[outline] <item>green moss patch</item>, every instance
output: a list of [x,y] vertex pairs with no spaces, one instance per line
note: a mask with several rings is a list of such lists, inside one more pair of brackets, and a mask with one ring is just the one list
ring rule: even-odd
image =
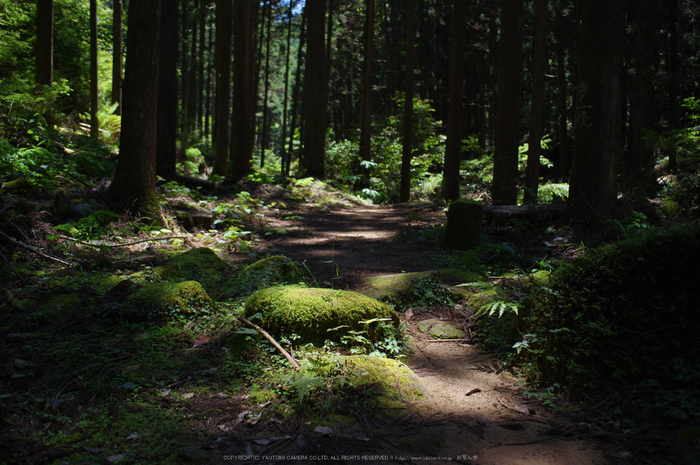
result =
[[345,356],[344,361],[348,378],[353,385],[360,386],[375,387],[382,396],[388,399],[409,402],[419,400],[426,396],[427,391],[415,373],[404,364],[396,360],[365,355]]
[[464,333],[449,323],[438,319],[429,319],[421,321],[418,325],[418,329],[436,339],[458,339],[463,337]]
[[212,301],[198,281],[184,281],[176,283],[163,282],[147,284],[129,296],[126,300],[126,305],[122,310],[126,319],[139,321],[148,320],[192,319],[208,312]]
[[[294,333],[301,336],[305,342],[322,342],[327,339],[337,341],[349,331],[366,331],[369,338],[374,341],[381,337],[378,330],[378,322],[363,325],[361,322],[373,319],[389,319],[388,323],[398,328],[399,322],[398,315],[389,305],[355,292],[296,286],[279,286],[258,291],[245,302],[245,315],[249,316],[258,313],[262,313],[263,325],[274,333]],[[328,330],[341,326],[348,326],[342,330],[329,332]]]
[[295,263],[290,259],[284,256],[271,256],[254,263],[233,274],[222,292],[224,297],[227,298],[249,295],[258,290],[264,288],[284,284],[295,284],[299,282],[303,279],[303,275]]

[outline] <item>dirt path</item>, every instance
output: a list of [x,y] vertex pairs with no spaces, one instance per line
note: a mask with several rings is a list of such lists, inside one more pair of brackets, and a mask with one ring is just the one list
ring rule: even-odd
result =
[[[418,375],[428,391],[427,399],[409,407],[407,415],[389,420],[368,418],[326,434],[305,430],[304,424],[271,430],[269,424],[251,428],[248,438],[241,438],[218,456],[219,460],[239,454],[277,454],[278,460],[260,459],[257,463],[401,463],[456,463],[488,465],[609,465],[603,450],[581,432],[573,420],[547,412],[538,402],[528,401],[519,394],[517,380],[504,373],[499,373],[497,359],[473,345],[452,342],[434,343],[414,327],[418,316],[407,322],[416,344],[415,354],[405,363]],[[426,203],[385,207],[355,207],[338,210],[300,210],[294,219],[274,218],[275,227],[287,229],[288,234],[273,241],[273,246],[281,253],[306,264],[318,279],[337,288],[357,289],[365,276],[427,269],[431,254],[441,253],[433,241],[409,246],[394,240],[397,236],[414,233],[417,226],[441,222],[445,214]],[[279,437],[279,429],[288,433]]]

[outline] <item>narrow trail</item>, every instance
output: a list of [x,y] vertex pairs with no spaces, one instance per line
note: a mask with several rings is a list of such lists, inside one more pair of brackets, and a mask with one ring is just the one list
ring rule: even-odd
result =
[[[333,431],[330,435],[316,435],[312,432],[304,431],[303,449],[292,435],[276,453],[295,455],[314,446],[319,454],[362,454],[364,459],[357,461],[347,458],[340,463],[455,463],[489,465],[605,465],[611,463],[594,439],[578,428],[575,420],[549,412],[538,402],[524,399],[518,389],[517,380],[500,370],[496,358],[475,345],[453,342],[433,343],[415,327],[422,314],[409,319],[401,315],[413,337],[415,352],[405,363],[420,377],[428,392],[427,399],[407,407],[407,415],[390,420],[371,418]],[[432,254],[440,253],[435,243],[396,241],[397,237],[415,233],[418,228],[444,221],[444,213],[426,203],[394,206],[354,207],[332,210],[300,209],[293,219],[277,218],[272,220],[275,226],[286,230],[287,234],[272,241],[272,246],[294,260],[305,263],[318,279],[337,288],[356,290],[362,287],[362,278],[375,275],[424,270]],[[262,430],[257,433],[263,437],[268,433]],[[319,459],[307,463],[326,463]],[[369,460],[369,455],[382,456]]]

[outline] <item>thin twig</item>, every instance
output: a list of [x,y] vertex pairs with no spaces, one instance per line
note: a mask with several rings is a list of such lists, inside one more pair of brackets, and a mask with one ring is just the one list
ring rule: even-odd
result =
[[123,247],[133,245],[145,242],[162,240],[177,239],[186,239],[190,236],[174,236],[162,237],[150,238],[132,242],[128,243],[118,244],[95,244],[88,242],[82,241],[77,239],[62,235],[58,235],[58,237],[67,240],[79,243],[80,244],[97,248],[104,247],[114,247],[112,248]]
[[75,264],[71,262],[49,255],[41,251],[36,247],[25,244],[10,236],[0,231],[0,235],[1,235],[15,243],[15,244],[25,248],[43,257],[57,262],[63,264],[67,266],[74,266]]
[[7,259],[4,254],[3,255],[1,251],[0,253],[0,257],[1,255],[2,257],[15,274],[18,276],[21,281],[24,281],[24,279],[14,267]]
[[299,371],[300,367],[293,357],[272,338],[272,336],[257,325],[242,317],[238,317],[238,320],[255,329],[262,335],[276,348],[282,353],[292,366],[295,370]]

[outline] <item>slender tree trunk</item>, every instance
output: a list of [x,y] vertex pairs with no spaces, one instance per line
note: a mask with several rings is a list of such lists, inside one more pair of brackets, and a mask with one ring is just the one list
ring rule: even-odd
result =
[[413,105],[415,56],[414,49],[416,30],[416,0],[408,0],[406,7],[406,21],[405,70],[405,92],[403,131],[401,176],[400,197],[400,202],[406,202],[410,200],[411,177],[411,165],[413,145],[412,143],[413,129]]
[[160,211],[157,201],[155,189],[156,173],[156,131],[158,88],[158,71],[160,0],[142,0],[131,3],[128,18],[128,29],[127,48],[129,52],[127,56],[123,95],[123,108],[119,158],[115,175],[109,189],[110,196],[118,205],[130,207],[153,219]]
[[463,118],[463,92],[464,70],[464,36],[465,6],[463,0],[454,0],[453,5],[452,43],[450,77],[449,110],[443,179],[444,189],[444,199],[449,200],[455,200],[459,198],[460,191],[459,182],[459,171],[461,156],[461,145]]
[[204,138],[209,140],[211,127],[212,105],[213,101],[212,96],[214,86],[212,77],[214,66],[211,56],[215,56],[214,41],[214,19],[211,14],[209,18],[208,35],[208,43],[209,59],[206,70],[206,80],[207,82],[206,87],[205,104],[204,127]]
[[306,4],[305,11],[308,15],[306,65],[304,83],[304,107],[303,112],[305,123],[303,138],[304,161],[307,176],[323,178],[325,173],[325,152],[326,132],[328,116],[327,111],[326,49],[324,33],[324,28],[327,6],[326,0],[316,0],[312,5]]
[[526,188],[524,194],[525,203],[537,204],[537,193],[538,193],[541,141],[543,135],[544,113],[545,69],[547,55],[546,46],[547,14],[547,0],[535,0],[535,26],[533,42],[532,91],[530,117],[529,146],[526,170]]
[[625,41],[625,0],[587,0],[583,5],[578,58],[578,81],[574,144],[569,201],[569,217],[575,228],[583,232],[601,230],[607,220],[614,216],[617,196],[616,178],[622,120],[621,106],[622,102],[624,45]]
[[522,58],[523,0],[501,0],[501,41],[499,48],[498,91],[496,101],[496,123],[492,197],[494,205],[515,205],[517,201],[518,151],[520,137],[521,92]]
[[189,101],[189,86],[190,74],[189,69],[190,63],[188,58],[189,40],[188,28],[189,22],[188,4],[189,0],[181,0],[182,4],[182,23],[181,58],[182,62],[181,83],[181,103],[182,125],[182,132],[184,133],[189,132],[187,118],[189,113],[189,109],[188,105]]
[[559,175],[562,182],[568,182],[569,178],[569,163],[568,146],[567,123],[567,86],[565,56],[565,41],[563,7],[561,1],[558,8],[558,23],[555,31],[556,35],[557,75],[558,94],[557,101],[558,125],[559,159]]
[[264,95],[263,108],[263,119],[262,140],[260,141],[261,157],[261,168],[263,168],[265,163],[265,151],[267,147],[268,132],[269,128],[268,121],[268,102],[269,86],[270,64],[270,35],[272,12],[272,5],[270,0],[268,3],[268,9],[266,33],[266,47],[265,70]]
[[91,125],[90,134],[91,138],[97,140],[99,136],[98,103],[98,54],[97,31],[97,0],[90,0],[90,56],[91,78],[90,86],[91,94]]
[[176,179],[177,112],[178,107],[177,96],[178,90],[177,71],[178,49],[178,10],[166,1],[161,0],[160,26],[159,69],[158,92],[157,136],[156,147],[156,173],[167,181]]
[[288,175],[289,170],[286,146],[288,107],[288,96],[290,67],[291,44],[292,22],[293,17],[294,1],[291,0],[288,8],[288,26],[285,58],[283,112],[281,147],[280,157],[281,159],[281,175],[283,176]]
[[199,19],[199,36],[198,59],[198,76],[197,121],[196,126],[200,133],[200,135],[203,131],[205,82],[204,75],[206,65],[205,56],[206,44],[205,40],[206,18],[205,12],[206,12],[208,4],[208,0],[200,0]]
[[216,135],[215,142],[215,159],[213,173],[224,177],[228,177],[229,141],[229,132],[230,110],[229,106],[231,79],[232,17],[232,0],[216,0],[216,48],[215,52],[216,68],[216,97],[215,110],[216,114],[214,119],[215,127],[214,131]]
[[200,9],[200,0],[195,0],[194,5],[194,10],[191,21],[190,62],[188,84],[189,82],[187,112],[186,116],[188,132],[193,131],[196,127],[198,100],[198,85],[197,81],[198,73],[197,38],[197,23],[196,14],[199,7]]
[[[679,75],[678,58],[678,39],[677,12],[678,0],[671,0],[668,7],[669,15],[670,32],[667,63],[668,83],[669,115],[669,130],[672,131],[679,129],[678,92]],[[674,142],[669,149],[669,171],[673,173],[677,170],[677,156],[676,145]]]
[[248,0],[234,0],[234,46],[233,99],[234,103],[231,136],[232,174],[236,176],[244,176],[250,173],[254,141],[254,66],[253,15],[255,7],[255,2]]
[[[290,133],[288,153],[288,158],[286,175],[290,174],[293,150],[294,136],[296,129],[296,125],[298,110],[299,96],[299,92],[301,88],[301,76],[302,64],[304,60],[303,50],[305,49],[306,34],[305,29],[307,15],[305,8],[302,17],[302,21],[300,27],[299,47],[297,57],[297,66],[293,91],[292,101]],[[300,134],[302,134],[303,130],[300,130]]]
[[[371,161],[371,128],[372,106],[372,61],[375,9],[374,0],[365,0],[364,50],[361,110],[361,128],[359,154],[361,161]],[[362,167],[363,181],[363,187],[367,188],[370,184],[370,172],[368,166]]]
[[113,58],[112,83],[111,102],[118,104],[114,114],[121,115],[122,85],[122,66],[123,62],[122,47],[122,11],[123,7],[122,0],[113,0]]
[[36,57],[35,68],[35,84],[51,86],[53,81],[53,46],[54,24],[54,0],[37,0],[36,35],[36,48],[35,53]]

